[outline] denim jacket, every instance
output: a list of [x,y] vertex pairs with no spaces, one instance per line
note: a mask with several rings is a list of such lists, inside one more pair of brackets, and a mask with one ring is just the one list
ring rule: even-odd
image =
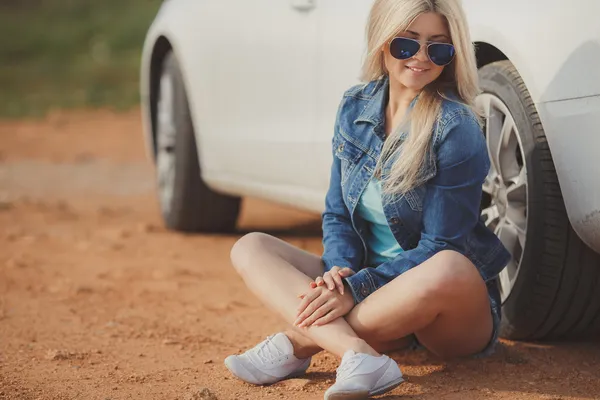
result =
[[[329,189],[325,201],[325,209],[322,215],[324,251],[322,257],[326,272],[335,266],[352,268],[356,273],[345,279],[352,292],[355,302],[359,303],[376,290],[403,273],[417,266],[442,250],[454,250],[464,255],[472,261],[486,282],[494,279],[509,261],[510,255],[498,238],[485,226],[480,216],[480,203],[482,195],[482,185],[487,175],[490,165],[485,139],[477,119],[468,107],[456,101],[444,100],[441,113],[434,127],[434,133],[422,172],[426,182],[401,196],[395,194],[384,206],[384,213],[394,237],[405,251],[391,260],[378,265],[365,265],[367,252],[365,241],[366,223],[356,212],[357,203],[373,174],[385,140],[384,125],[389,83],[386,78],[350,88],[344,95],[338,110],[332,142],[333,159]],[[387,176],[391,166],[389,162],[382,168],[382,178]]]

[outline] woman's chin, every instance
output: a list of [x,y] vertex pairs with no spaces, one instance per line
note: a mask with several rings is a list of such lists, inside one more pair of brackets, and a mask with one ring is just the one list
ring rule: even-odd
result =
[[425,77],[416,78],[404,76],[396,77],[396,81],[400,83],[400,84],[408,89],[419,91],[423,89],[431,81]]
[[408,89],[416,91],[420,91],[421,90],[427,85],[422,82],[418,82],[410,81],[403,80],[405,81],[400,81],[401,84]]

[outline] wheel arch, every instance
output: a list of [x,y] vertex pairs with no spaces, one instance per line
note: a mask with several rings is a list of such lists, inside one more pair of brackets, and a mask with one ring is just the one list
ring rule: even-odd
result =
[[157,109],[157,101],[160,83],[160,78],[162,71],[162,65],[166,56],[173,51],[173,47],[170,42],[165,36],[161,35],[157,39],[154,44],[150,57],[149,76],[148,75],[149,83],[149,103],[148,101],[150,124],[150,140],[152,152],[151,154],[154,160],[156,157],[156,137]]
[[[598,253],[600,250],[600,242],[598,239],[598,231],[594,224],[586,220],[582,221],[581,215],[591,215],[587,218],[598,220],[597,213],[592,211],[585,214],[588,208],[581,206],[581,200],[578,201],[567,194],[567,198],[563,198],[569,220],[579,238]],[[497,47],[485,41],[476,41],[475,45],[477,69],[494,62],[506,60],[512,61],[504,52]],[[556,132],[552,129],[548,129],[547,124],[551,124],[552,118],[550,114],[546,112],[547,105],[544,103],[536,103],[536,106],[542,127],[546,133],[550,153],[554,155],[553,149],[553,145],[558,143]],[[561,189],[566,187],[571,188],[577,185],[577,179],[573,179],[572,173],[568,169],[560,168],[567,163],[563,162],[554,162],[558,179],[559,185]],[[525,82],[525,77],[521,75],[522,78]]]
[[488,43],[480,41],[481,42],[474,42],[475,46],[477,65],[478,69],[493,62],[508,60],[508,58],[501,50],[494,46]]

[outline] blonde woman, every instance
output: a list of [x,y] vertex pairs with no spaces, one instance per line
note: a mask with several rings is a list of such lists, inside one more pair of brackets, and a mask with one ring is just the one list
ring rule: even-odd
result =
[[479,216],[482,187],[490,166],[485,140],[473,104],[478,91],[476,60],[460,0],[375,0],[367,27],[368,51],[363,70],[363,83],[345,92],[338,110],[332,142],[333,162],[323,218],[324,252],[320,258],[266,234],[252,233],[241,238],[231,250],[232,263],[254,294],[291,324],[287,331],[275,334],[243,354],[228,357],[224,363],[235,376],[252,384],[268,384],[303,374],[310,365],[311,356],[324,349],[342,358],[335,384],[326,391],[324,399],[357,399],[385,393],[403,382],[398,364],[381,352],[402,348],[415,341],[440,357],[456,357],[489,353],[497,340],[500,318],[500,302],[494,279],[511,257],[496,236],[485,227]]

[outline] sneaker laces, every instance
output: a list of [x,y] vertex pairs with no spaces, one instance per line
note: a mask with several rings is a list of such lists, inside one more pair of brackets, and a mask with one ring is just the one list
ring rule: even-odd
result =
[[356,364],[358,360],[355,358],[353,358],[341,364],[336,370],[336,380],[338,379],[342,380],[346,378],[353,369],[353,368]]
[[288,358],[277,346],[272,340],[272,336],[270,336],[264,341],[259,346],[256,352],[259,358],[264,362],[273,364],[274,362],[279,360],[282,356],[286,356],[286,360]]

